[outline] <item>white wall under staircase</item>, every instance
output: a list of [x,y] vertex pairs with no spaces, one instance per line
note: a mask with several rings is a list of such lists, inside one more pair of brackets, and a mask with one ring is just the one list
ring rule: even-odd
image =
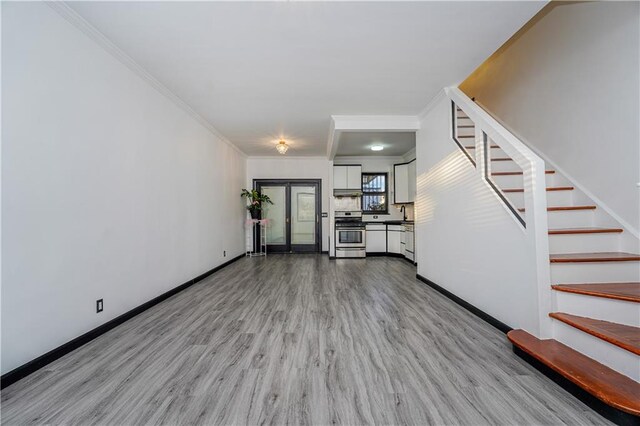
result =
[[507,324],[539,334],[537,266],[523,227],[504,206],[451,138],[450,127],[451,102],[443,91],[421,118],[421,129],[417,133],[417,198],[416,203],[417,253],[418,273]]

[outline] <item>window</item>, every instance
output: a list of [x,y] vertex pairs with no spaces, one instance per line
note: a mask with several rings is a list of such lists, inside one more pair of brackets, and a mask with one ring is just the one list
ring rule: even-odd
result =
[[379,213],[384,214],[388,213],[387,194],[388,196],[388,173],[362,173],[362,209],[363,213]]

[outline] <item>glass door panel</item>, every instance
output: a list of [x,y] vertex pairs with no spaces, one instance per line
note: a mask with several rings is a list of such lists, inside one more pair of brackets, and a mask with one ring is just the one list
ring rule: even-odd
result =
[[320,225],[319,221],[320,193],[320,182],[312,180],[295,180],[266,179],[254,181],[256,188],[261,193],[268,196],[274,204],[263,204],[261,219],[267,219],[266,232],[267,252],[320,252]]
[[262,219],[268,219],[266,227],[266,240],[268,245],[275,245],[286,246],[287,242],[286,217],[286,186],[262,186],[261,192],[272,200],[273,204],[263,204]]
[[299,245],[300,244],[308,244],[315,245],[316,241],[316,223],[318,219],[316,216],[316,186],[291,186],[291,244]]

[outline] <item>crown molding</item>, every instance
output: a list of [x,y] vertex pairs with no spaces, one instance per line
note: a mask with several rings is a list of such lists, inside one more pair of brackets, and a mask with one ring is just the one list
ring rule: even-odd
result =
[[403,155],[393,156],[370,156],[362,155],[360,156],[338,156],[334,158],[334,164],[339,165],[342,161],[347,163],[357,161],[404,161]]
[[330,122],[330,126],[327,144],[327,157],[330,161],[334,157],[337,149],[337,142],[338,138],[336,136],[335,121],[332,116]]
[[442,88],[436,94],[429,102],[425,108],[419,113],[417,117],[418,117],[419,121],[422,121],[428,114],[437,104],[441,99],[445,97],[445,90],[446,89]]
[[418,118],[414,115],[331,115],[335,130],[346,131],[377,131],[388,132],[406,131],[408,132],[420,130],[420,124]]
[[63,1],[48,1],[44,2],[66,20],[95,42],[107,52],[145,81],[160,93],[189,115],[208,130],[217,138],[229,146],[244,158],[248,155],[230,141],[209,122],[192,108],[184,101],[153,76],[122,50],[118,47],[96,28]]
[[329,161],[326,156],[294,156],[288,155],[272,156],[270,155],[266,156],[255,155],[246,157],[249,160],[318,160]]
[[411,149],[404,154],[403,153],[402,158],[406,160],[412,158],[416,159],[416,147],[415,147]]

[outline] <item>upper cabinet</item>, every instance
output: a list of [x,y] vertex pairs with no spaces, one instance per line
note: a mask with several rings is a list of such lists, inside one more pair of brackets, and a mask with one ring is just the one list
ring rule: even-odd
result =
[[409,197],[409,183],[408,168],[408,164],[395,164],[394,167],[394,204],[404,203],[408,203]]
[[409,177],[408,182],[409,198],[409,202],[415,202],[416,196],[416,184],[417,180],[416,171],[416,161],[414,160],[409,163],[408,168],[408,175]]
[[362,180],[361,176],[362,170],[362,165],[335,165],[333,168],[333,188],[339,190],[361,190],[362,184]]
[[410,162],[394,165],[394,203],[399,204],[414,203],[416,192],[416,166],[415,159]]

